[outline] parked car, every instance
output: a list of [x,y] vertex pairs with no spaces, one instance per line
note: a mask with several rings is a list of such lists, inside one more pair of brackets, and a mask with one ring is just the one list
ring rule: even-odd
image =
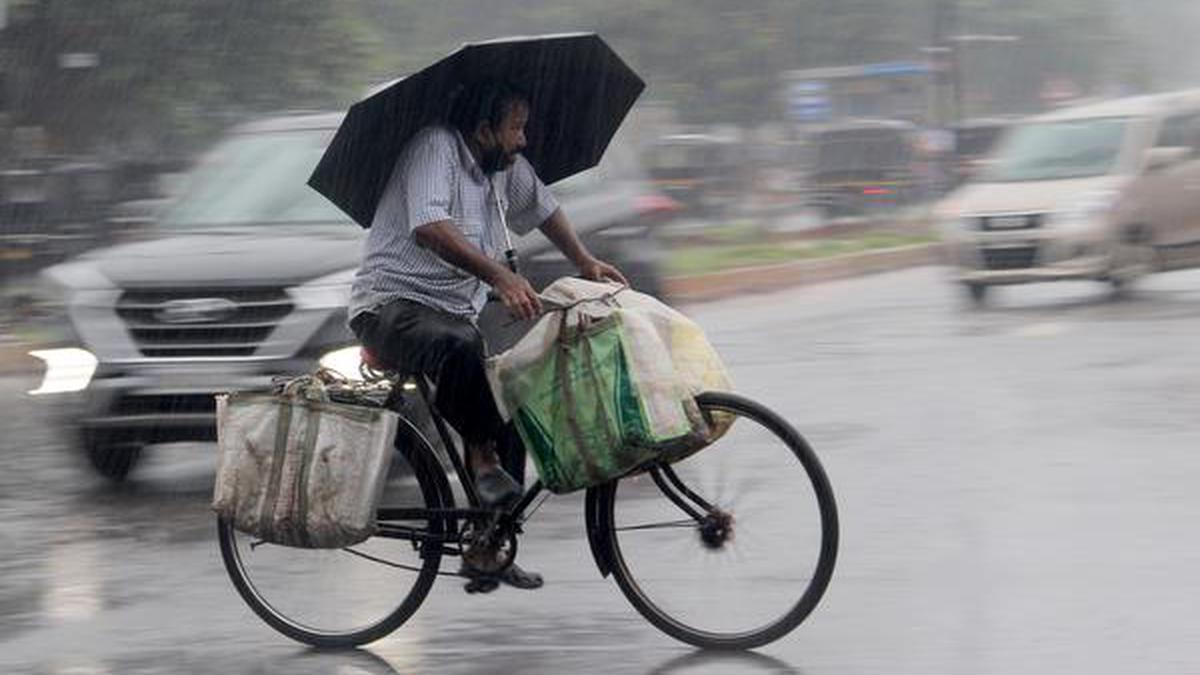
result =
[[1200,264],[1200,90],[1123,99],[1063,110],[1032,118],[1014,127],[989,158],[989,165],[975,180],[949,195],[937,208],[942,230],[960,283],[975,301],[983,301],[989,286],[1064,279],[1092,279],[1107,282],[1119,290],[1144,273]]
[[874,210],[907,204],[919,198],[922,188],[917,163],[918,130],[909,122],[886,120],[861,120],[828,125],[812,130],[806,139],[809,145],[807,175],[808,203],[831,218],[866,214]]
[[[77,432],[80,446],[100,473],[122,480],[151,443],[214,440],[214,392],[265,387],[277,376],[311,372],[320,362],[356,373],[358,348],[345,323],[350,280],[360,260],[364,231],[305,183],[341,120],[339,114],[277,116],[238,127],[195,166],[180,197],[166,208],[145,240],[94,251],[44,271],[44,307],[61,307],[61,314],[45,317],[62,332],[54,348],[36,353],[47,365],[43,383],[34,393],[55,398],[68,413],[61,419]],[[672,204],[651,192],[629,148],[617,137],[600,166],[553,186],[581,237],[594,252],[621,267],[635,287],[655,294],[659,291],[658,256],[653,230],[656,219],[671,212]],[[516,243],[525,274],[539,287],[575,270],[536,230]],[[502,312],[489,311],[481,325],[501,346],[515,338]]]
[[659,192],[674,199],[686,208],[690,215],[712,218],[721,218],[734,211],[737,204],[745,195],[743,146],[727,138],[703,133],[681,133],[667,135],[657,139],[645,150],[645,163],[654,186]]

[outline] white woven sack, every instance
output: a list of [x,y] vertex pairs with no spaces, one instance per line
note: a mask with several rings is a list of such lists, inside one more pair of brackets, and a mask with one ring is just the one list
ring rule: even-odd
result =
[[386,481],[398,420],[395,412],[383,409],[308,399],[299,394],[236,393],[217,397],[218,441],[219,459],[212,507],[217,513],[232,520],[234,528],[273,543],[309,548],[338,548],[361,542],[375,532],[375,511]]
[[[618,311],[630,342],[628,354],[632,376],[656,438],[680,437],[690,428],[693,433],[707,435],[712,434],[693,398],[701,392],[732,389],[726,369],[698,326],[685,316],[652,297],[611,283],[595,282],[565,276],[543,290],[542,297],[557,306],[567,306],[567,325],[572,328],[584,317],[597,320]],[[506,421],[521,403],[503,390],[504,373],[528,367],[539,362],[556,346],[562,319],[557,312],[551,312],[538,321],[528,333],[510,349],[488,360],[487,373],[499,410]]]

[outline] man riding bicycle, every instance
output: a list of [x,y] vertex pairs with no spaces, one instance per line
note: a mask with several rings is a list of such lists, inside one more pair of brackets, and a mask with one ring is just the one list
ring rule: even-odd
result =
[[[425,127],[408,142],[396,163],[369,230],[362,263],[354,279],[348,311],[351,328],[366,349],[389,366],[408,373],[429,375],[436,383],[436,407],[466,442],[467,464],[485,506],[504,506],[520,498],[522,475],[512,476],[501,467],[496,441],[516,437],[500,417],[484,373],[486,346],[475,322],[491,287],[515,319],[528,320],[541,313],[540,299],[528,280],[498,260],[506,238],[499,209],[504,209],[508,228],[520,235],[537,228],[589,279],[627,282],[615,267],[594,257],[579,240],[557,202],[522,154],[530,108],[528,97],[514,87],[499,81],[482,81],[466,88],[456,96],[446,124]],[[497,581],[528,590],[542,586],[542,578],[513,564],[496,580],[464,568],[474,579],[474,590],[492,590]]]

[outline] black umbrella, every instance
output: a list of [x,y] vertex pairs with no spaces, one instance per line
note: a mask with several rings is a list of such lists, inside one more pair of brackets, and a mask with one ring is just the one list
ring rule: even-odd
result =
[[453,96],[467,84],[484,79],[504,80],[517,86],[530,96],[530,119],[526,130],[527,146],[524,154],[547,185],[596,165],[621,122],[646,85],[598,35],[582,33],[505,39],[467,44],[435,64],[388,87],[353,105],[307,183],[365,227],[369,227],[396,161],[404,145],[421,128],[446,119]]

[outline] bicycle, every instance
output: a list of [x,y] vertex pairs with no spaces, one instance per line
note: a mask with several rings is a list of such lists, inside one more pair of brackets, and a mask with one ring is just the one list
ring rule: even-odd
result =
[[[732,393],[710,392],[696,397],[703,414],[732,414],[738,419],[714,446],[673,464],[656,463],[585,491],[585,528],[591,552],[602,576],[612,576],[627,599],[644,618],[671,637],[704,649],[751,649],[777,640],[801,624],[816,606],[831,580],[838,546],[838,517],[831,484],[811,447],[785,420],[758,403]],[[528,510],[545,488],[536,480],[512,508],[483,509],[461,452],[435,407],[428,382],[391,373],[376,374],[390,391],[385,404],[401,411],[416,389],[445,451],[445,464],[412,414],[402,413],[389,485],[379,506],[377,535],[346,549],[301,549],[270,545],[235,530],[228,521],[218,518],[218,534],[223,562],[239,594],[263,621],[289,638],[320,648],[350,647],[374,641],[394,632],[418,610],[439,575],[461,576],[439,570],[443,556],[459,556],[478,569],[498,574],[515,560],[519,538],[535,509]],[[733,564],[766,563],[764,575],[728,574]],[[452,491],[448,468],[456,474],[461,492]],[[755,507],[765,507],[767,518],[754,521]],[[779,531],[765,536],[768,525]],[[780,588],[791,580],[796,589]],[[461,494],[467,506],[455,505]]]

